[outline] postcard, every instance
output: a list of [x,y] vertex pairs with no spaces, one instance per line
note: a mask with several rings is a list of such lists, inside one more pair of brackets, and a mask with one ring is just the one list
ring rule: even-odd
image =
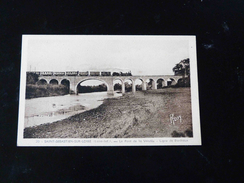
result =
[[22,44],[19,109],[18,132],[17,146],[172,146],[201,145],[201,139],[197,71],[196,36],[170,36],[122,35],[118,36],[114,35],[22,35]]

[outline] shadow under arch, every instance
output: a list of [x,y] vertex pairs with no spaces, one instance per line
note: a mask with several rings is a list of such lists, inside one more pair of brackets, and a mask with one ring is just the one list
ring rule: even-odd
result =
[[170,86],[178,84],[177,83],[176,79],[175,79],[171,77],[172,78],[168,78],[167,81],[167,86]]
[[54,85],[58,85],[58,80],[55,79],[51,79],[49,83],[49,84]]
[[70,85],[70,80],[68,79],[62,79],[60,83],[60,84],[68,86],[66,85]]
[[[146,90],[145,83],[145,81],[141,78],[136,78],[135,81],[135,87],[136,91]],[[137,82],[140,81],[140,83]]]
[[156,89],[156,81],[154,79],[150,78],[149,78],[144,82],[146,82],[146,86],[147,90]]
[[134,84],[133,79],[129,78],[125,78],[123,82],[125,90],[125,92],[131,92],[133,89]]
[[113,81],[113,87],[114,91],[118,91],[123,92],[123,80],[120,78],[114,78]]
[[43,79],[41,79],[36,83],[39,85],[47,85],[48,84],[47,80]]
[[[76,94],[80,93],[79,92],[79,87],[81,83],[88,81],[99,81],[106,85],[106,90],[102,90],[104,91],[108,91],[109,86],[108,86],[107,82],[101,79],[95,78],[89,78],[81,80],[78,82],[77,83],[75,87],[76,91]],[[93,92],[98,92],[96,91],[90,91]],[[89,93],[91,92],[86,92]]]
[[60,84],[65,86],[67,89],[68,93],[70,93],[70,80],[68,79],[62,79],[60,83]]
[[166,86],[168,85],[166,85],[167,83],[166,82],[168,81],[163,78],[159,78],[156,80],[157,88],[157,89],[161,89]]
[[184,78],[179,78],[177,82],[176,86],[181,87],[190,87],[190,78],[188,77]]

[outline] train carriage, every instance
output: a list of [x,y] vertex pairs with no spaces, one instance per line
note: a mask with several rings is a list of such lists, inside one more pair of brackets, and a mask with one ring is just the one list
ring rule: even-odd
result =
[[90,74],[90,76],[100,76],[100,72],[95,71],[91,71]]
[[58,76],[64,76],[65,74],[65,72],[54,72],[53,75]]
[[53,74],[53,72],[45,71],[47,72],[40,72],[40,75],[45,76],[52,76]]
[[79,75],[82,76],[88,76],[89,74],[88,70],[87,72],[79,72]]
[[67,71],[66,74],[68,76],[77,76],[78,75],[78,71]]
[[40,72],[30,72],[33,73],[39,76],[40,74]]

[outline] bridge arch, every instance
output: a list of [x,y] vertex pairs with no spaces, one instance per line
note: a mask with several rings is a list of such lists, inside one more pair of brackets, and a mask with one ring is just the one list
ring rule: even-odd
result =
[[70,93],[70,80],[68,79],[62,79],[60,82],[61,85],[64,85],[67,89],[68,93]]
[[158,78],[156,81],[157,85],[157,89],[163,88],[163,87],[167,86],[167,80],[166,80],[163,78]]
[[64,78],[60,80],[60,84],[62,84],[62,82],[63,82],[66,81],[64,82],[68,81],[70,83],[71,82],[69,78]]
[[140,78],[136,78],[135,81],[136,92],[138,90],[146,90],[146,81],[145,83],[144,79]]
[[157,89],[155,80],[152,78],[148,78],[146,81],[147,90],[148,89]]
[[168,77],[167,84],[168,85],[170,86],[171,85],[176,85],[178,80],[172,77],[170,77],[169,79]]
[[132,90],[133,86],[132,88],[133,83],[132,79],[128,78],[125,78],[123,84],[125,88],[125,92],[129,92],[132,91]]
[[189,78],[179,78],[177,82],[177,85],[180,87],[189,87],[190,86],[190,82]]
[[47,80],[42,78],[43,79],[38,80],[37,84],[40,85],[47,85],[48,83],[48,81]]
[[120,78],[117,78],[113,79],[113,87],[114,91],[119,90],[123,93],[125,93],[125,89],[123,80]]
[[[130,91],[131,90],[134,94],[136,90],[135,83],[135,82],[132,78],[128,77],[129,78],[125,78],[123,84],[125,88],[125,90]],[[129,80],[131,83],[130,85],[128,82]]]
[[179,80],[183,80],[183,78],[175,78],[176,82],[176,84],[179,83]]
[[122,82],[123,84],[123,79],[119,78],[121,77],[117,77],[113,79],[113,83],[115,80],[118,80]]
[[110,87],[108,83],[104,80],[99,78],[89,78],[85,79],[79,80],[75,86],[75,92],[74,90],[75,94],[78,94],[78,86],[82,83],[86,81],[91,81],[92,80],[96,81],[100,81],[104,83],[106,85],[107,91],[108,91]]
[[54,85],[58,85],[59,81],[58,83],[58,80],[54,79],[51,79],[49,82],[49,84]]

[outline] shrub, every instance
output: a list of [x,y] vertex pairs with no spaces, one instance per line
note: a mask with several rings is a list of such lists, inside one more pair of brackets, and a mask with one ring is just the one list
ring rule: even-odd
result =
[[35,84],[38,80],[38,75],[34,73],[28,72],[27,71],[26,82],[28,84]]
[[188,129],[185,131],[186,136],[191,137],[193,137],[193,133],[192,130]]
[[51,84],[45,85],[39,85],[27,84],[26,87],[26,97],[27,99],[41,97],[55,96],[68,94],[68,92],[69,92],[67,87],[63,85],[49,85]]
[[172,137],[185,137],[184,133],[179,132],[181,133],[176,132],[178,131],[173,131],[171,134]]

